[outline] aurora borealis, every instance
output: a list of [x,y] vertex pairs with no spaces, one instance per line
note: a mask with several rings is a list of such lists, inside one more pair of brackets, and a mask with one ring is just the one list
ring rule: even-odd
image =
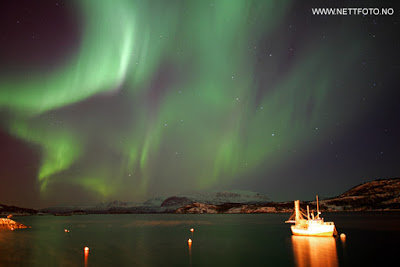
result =
[[309,7],[322,6],[311,2],[309,6],[291,1],[247,1],[243,0],[187,1],[120,0],[106,1],[49,1],[39,3],[21,2],[2,4],[0,71],[0,125],[3,167],[0,173],[3,183],[0,201],[32,206],[114,200],[137,200],[159,195],[170,195],[191,190],[225,190],[236,189],[257,191],[277,200],[291,200],[295,197],[312,197],[315,192],[327,195],[335,195],[355,184],[372,179],[399,176],[399,120],[395,108],[400,69],[397,36],[399,28],[397,10],[393,16],[312,16]]

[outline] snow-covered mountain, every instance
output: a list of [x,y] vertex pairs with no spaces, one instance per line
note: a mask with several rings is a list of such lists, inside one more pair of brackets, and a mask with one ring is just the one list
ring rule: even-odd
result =
[[240,203],[247,204],[266,203],[271,201],[267,196],[255,192],[247,191],[226,191],[224,192],[196,192],[192,194],[187,194],[181,195],[193,200],[193,202],[199,202],[207,204],[211,204],[215,205],[227,203]]
[[83,210],[89,213],[142,213],[165,212],[173,212],[178,208],[192,203],[199,202],[207,204],[216,205],[227,203],[233,203],[254,204],[270,202],[269,198],[264,195],[259,194],[255,192],[245,191],[226,191],[224,192],[195,192],[167,197],[159,197],[148,199],[146,202],[120,201],[102,202],[95,205],[91,205],[67,207],[53,207],[42,210],[43,211],[51,213],[56,213],[63,212],[61,213],[71,212],[75,210]]

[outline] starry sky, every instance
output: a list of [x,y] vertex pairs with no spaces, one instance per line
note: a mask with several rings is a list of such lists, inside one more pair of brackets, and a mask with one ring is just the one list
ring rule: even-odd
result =
[[[327,7],[327,1],[176,0],[172,1],[150,0],[101,0],[67,1],[45,0],[37,1],[17,0],[0,2],[0,203],[36,208],[57,205],[94,203],[113,200],[140,201],[157,196],[167,196],[194,191],[246,190],[262,193],[277,201],[298,199],[309,200],[317,193],[322,197],[335,196],[357,184],[379,178],[398,177],[400,172],[400,128],[399,103],[400,68],[399,9],[391,1],[358,1],[356,7],[392,7],[395,11],[394,15],[315,16],[310,12],[312,7]],[[334,1],[334,7],[354,7],[354,2]]]

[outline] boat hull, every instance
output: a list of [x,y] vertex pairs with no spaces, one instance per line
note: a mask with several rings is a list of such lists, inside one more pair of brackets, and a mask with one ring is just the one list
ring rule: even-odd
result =
[[302,236],[323,236],[332,237],[334,234],[335,230],[335,226],[333,225],[321,225],[304,228],[305,227],[300,227],[293,225],[295,226],[291,226],[292,233],[293,235]]

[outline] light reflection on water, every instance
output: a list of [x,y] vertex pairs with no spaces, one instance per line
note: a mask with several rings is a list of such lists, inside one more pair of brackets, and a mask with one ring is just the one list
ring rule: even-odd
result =
[[192,246],[192,242],[188,242],[189,256],[189,266],[192,266],[192,250],[191,252]]
[[291,241],[292,241],[293,251],[294,256],[296,265],[300,267],[305,266],[329,266],[334,267],[338,266],[338,261],[336,245],[336,241],[334,237],[319,237],[297,236],[292,236]]
[[85,267],[89,266],[88,265],[88,262],[89,250],[85,250],[84,253],[84,261]]

